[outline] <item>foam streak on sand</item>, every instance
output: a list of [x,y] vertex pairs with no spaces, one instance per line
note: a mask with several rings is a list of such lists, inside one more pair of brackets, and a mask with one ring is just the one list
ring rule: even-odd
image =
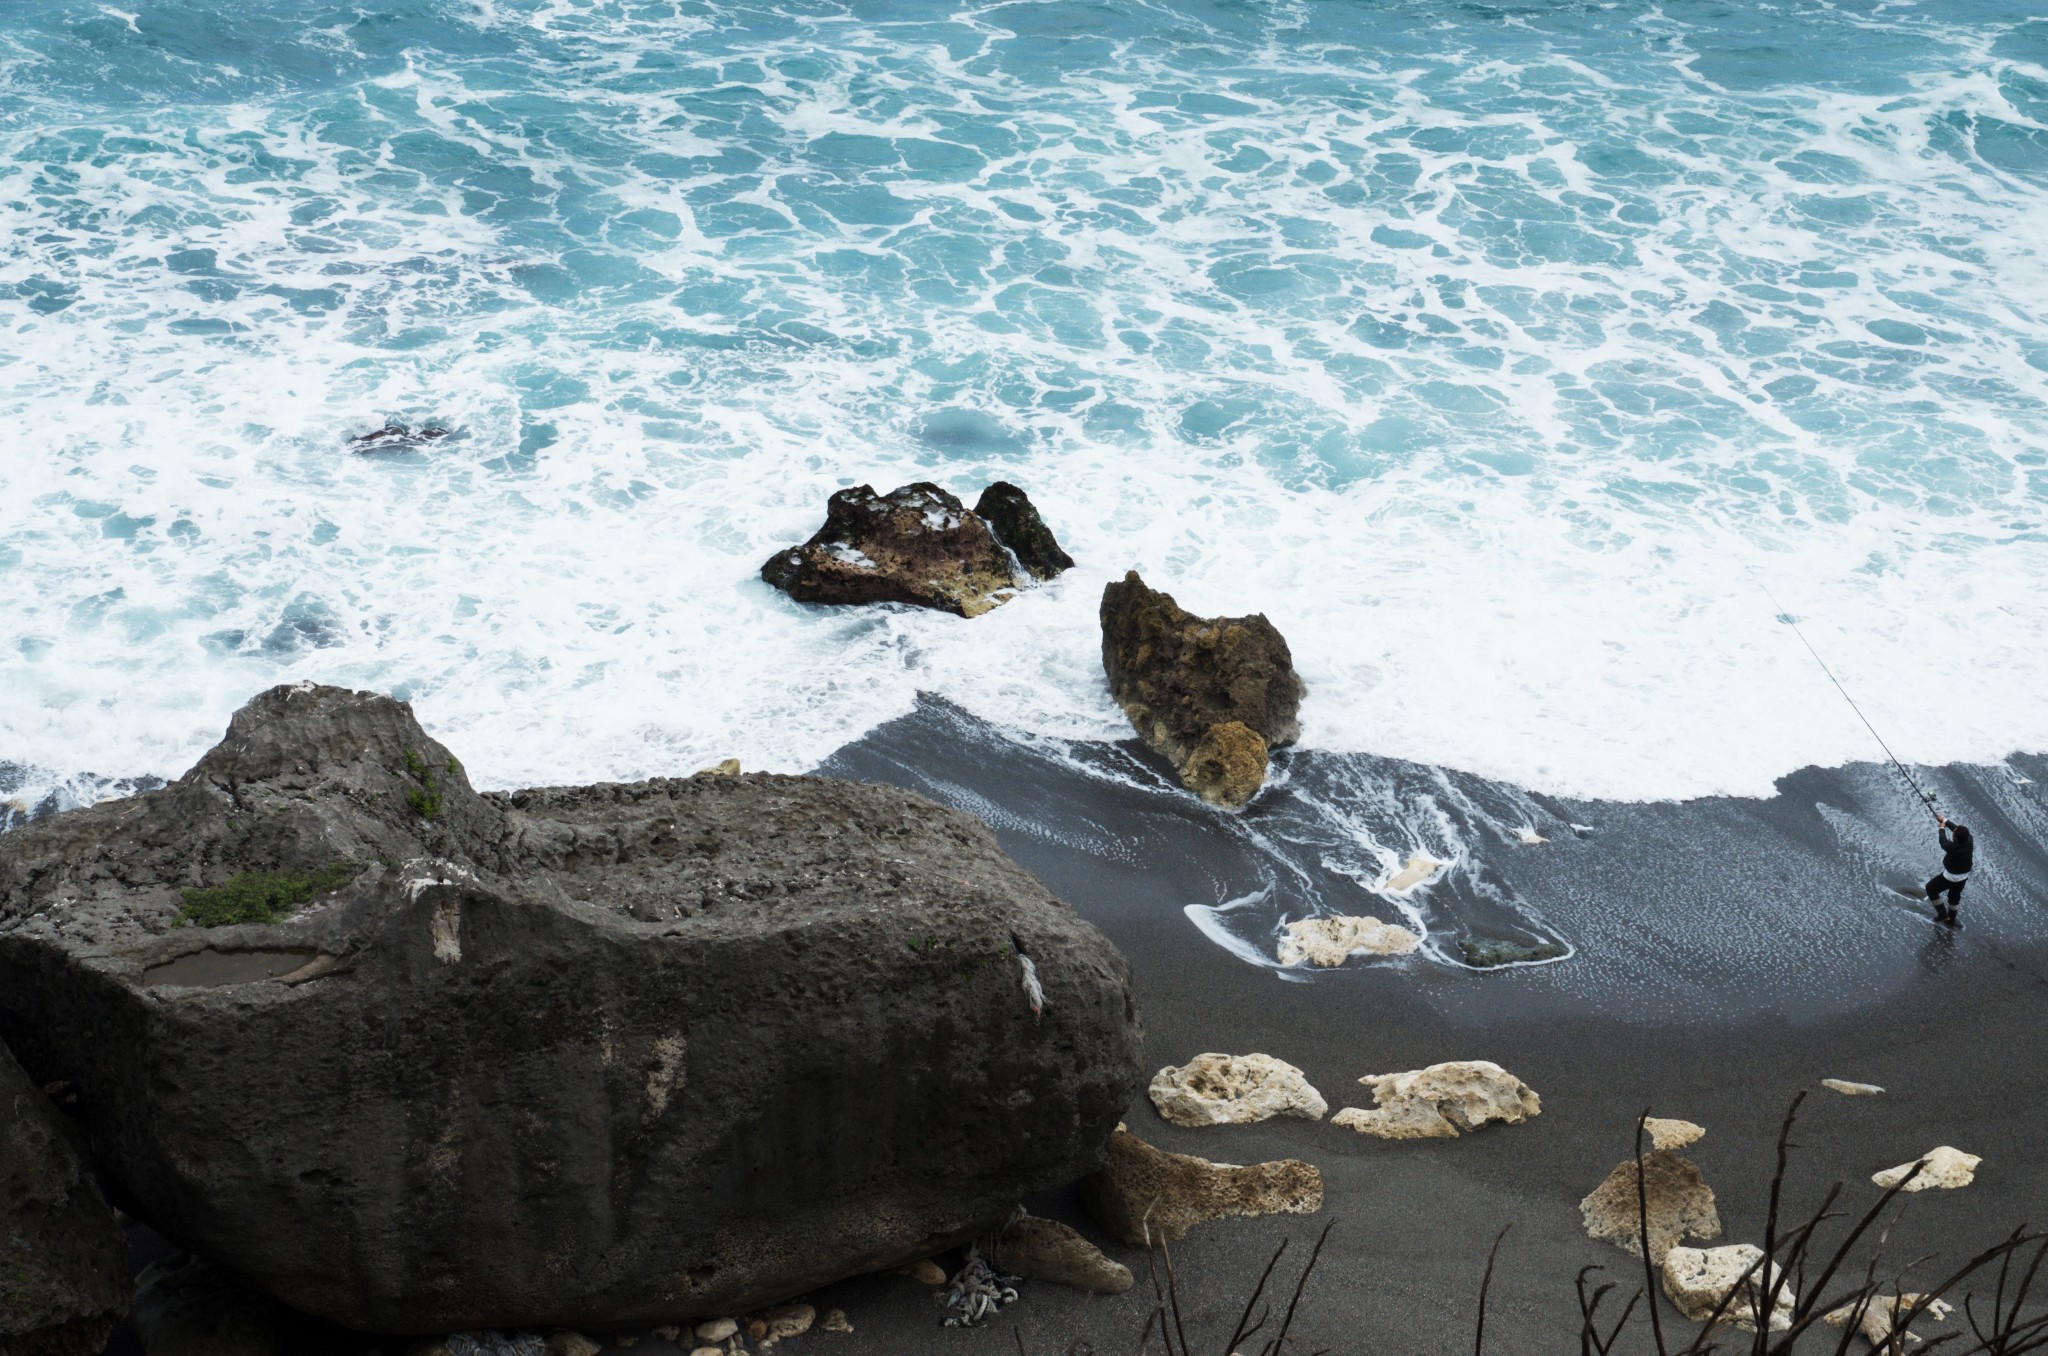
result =
[[[305,675],[399,692],[495,786],[679,771],[736,752],[750,768],[801,769],[931,690],[1022,732],[1098,739],[1120,732],[1097,671],[1093,605],[1103,583],[1136,565],[1203,614],[1266,610],[1290,638],[1309,688],[1307,747],[1380,752],[1564,793],[1632,798],[1762,789],[1789,768],[1865,755],[1867,738],[1734,567],[1755,560],[1907,760],[1986,759],[2048,742],[2034,663],[2046,644],[2048,279],[2034,226],[2048,213],[2048,43],[2029,3],[1686,13],[1640,2],[1476,22],[1459,6],[1224,6],[1151,0],[1111,9],[742,4],[429,0],[359,23],[310,0],[241,7],[144,0],[129,14],[18,0],[0,41],[0,516],[0,757],[34,766],[30,798],[76,772],[176,774],[253,689]],[[809,533],[831,488],[929,478],[968,491],[998,475],[1026,484],[1082,567],[982,620],[799,609],[753,578],[762,558]],[[407,455],[345,456],[345,438],[392,421],[456,432]]]

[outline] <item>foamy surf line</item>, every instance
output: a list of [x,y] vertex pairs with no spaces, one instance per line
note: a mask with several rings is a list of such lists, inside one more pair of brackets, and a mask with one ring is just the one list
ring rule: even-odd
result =
[[[144,3],[118,15],[32,2],[0,38],[0,408],[15,444],[0,473],[0,743],[39,786],[182,770],[253,691],[307,678],[396,692],[466,750],[480,784],[503,787],[685,772],[723,757],[794,772],[936,694],[1022,735],[1106,741],[1122,731],[1096,666],[1099,588],[1132,566],[1200,612],[1271,615],[1311,686],[1304,746],[1463,769],[1552,794],[1617,799],[1765,793],[1782,773],[1871,756],[1869,738],[1742,571],[1758,569],[1905,759],[1938,765],[2048,747],[2048,708],[2033,700],[2048,629],[2044,535],[2048,281],[2031,224],[2048,212],[2043,29],[2021,5],[1978,7],[1968,23],[1910,10],[1739,15],[1693,24],[1652,7],[1486,24],[1282,5],[1234,15],[1140,5],[1080,28],[1035,5],[882,23],[863,12],[710,6],[680,42],[675,20],[608,4],[425,4],[371,33],[290,2],[247,16]],[[833,488],[932,479],[969,497],[996,476],[1026,485],[1083,567],[983,619],[797,609],[754,578],[769,553],[810,534]],[[352,456],[345,440],[391,420],[458,434],[410,457]]]

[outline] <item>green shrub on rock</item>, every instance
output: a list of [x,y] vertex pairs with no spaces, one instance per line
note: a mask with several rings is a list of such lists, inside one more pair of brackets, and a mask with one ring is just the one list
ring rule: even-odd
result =
[[217,887],[184,889],[178,924],[211,927],[248,923],[275,923],[312,898],[333,891],[355,877],[361,869],[360,864],[341,861],[306,876],[255,872],[241,873]]

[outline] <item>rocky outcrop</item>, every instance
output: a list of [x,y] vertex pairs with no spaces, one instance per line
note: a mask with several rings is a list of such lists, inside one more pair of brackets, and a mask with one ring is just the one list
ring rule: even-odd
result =
[[[1109,942],[1003,855],[981,822],[888,788],[757,773],[481,796],[401,703],[309,684],[267,692],[237,714],[224,741],[167,789],[41,820],[0,837],[0,1029],[37,1080],[69,1079],[116,1199],[168,1237],[300,1310],[379,1332],[642,1327],[760,1306],[840,1277],[899,1265],[997,1228],[1017,1200],[1100,1167],[1104,1139],[1142,1080],[1126,967]],[[180,916],[252,920],[179,927]]]
[[1097,1220],[1116,1238],[1131,1246],[1145,1246],[1148,1237],[1177,1243],[1195,1225],[1218,1218],[1284,1213],[1314,1213],[1322,1208],[1323,1188],[1319,1171],[1313,1165],[1292,1158],[1242,1167],[1164,1151],[1142,1141],[1120,1125],[1108,1141],[1109,1165],[1083,1182],[1082,1197]]
[[1095,1293],[1116,1294],[1129,1290],[1134,1282],[1130,1269],[1106,1256],[1080,1233],[1062,1222],[1028,1215],[1005,1229],[991,1250],[990,1263],[1000,1273],[1061,1284]]
[[986,488],[974,506],[974,513],[986,522],[995,536],[1030,574],[1041,581],[1050,580],[1075,564],[1072,557],[1062,548],[1036,508],[1022,489],[1008,482],[998,481]]
[[101,1351],[128,1304],[128,1248],[115,1216],[68,1138],[59,1113],[7,1052],[0,1047],[0,1351],[10,1356],[92,1356]]
[[1707,1322],[1725,1297],[1735,1293],[1722,1310],[1719,1320],[1755,1332],[1756,1320],[1773,1286],[1779,1287],[1766,1322],[1770,1331],[1788,1330],[1798,1303],[1792,1284],[1767,1262],[1761,1249],[1747,1243],[1709,1249],[1671,1248],[1664,1258],[1661,1271],[1663,1292],[1689,1321]]
[[1888,1189],[1898,1185],[1903,1194],[1932,1189],[1956,1189],[1970,1185],[1974,1179],[1974,1170],[1982,1161],[1980,1156],[1964,1153],[1949,1146],[1939,1146],[1914,1161],[1878,1172],[1871,1179],[1876,1186]]
[[1014,596],[1021,584],[1011,555],[980,516],[967,510],[957,498],[932,483],[918,482],[880,496],[866,484],[838,491],[829,499],[825,524],[806,543],[775,553],[761,568],[761,578],[800,602],[831,604],[908,603],[971,618],[987,612]]
[[1668,1252],[1688,1237],[1712,1241],[1722,1233],[1714,1195],[1695,1164],[1670,1152],[1658,1149],[1643,1156],[1640,1194],[1635,1159],[1623,1161],[1580,1203],[1582,1219],[1590,1237],[1615,1243],[1632,1254],[1642,1255],[1643,1225],[1646,1212],[1650,1260],[1661,1264]]
[[1204,619],[1185,612],[1168,594],[1149,588],[1134,571],[1105,588],[1100,608],[1104,665],[1112,694],[1141,737],[1176,766],[1185,785],[1210,802],[1235,808],[1249,799],[1263,782],[1269,749],[1290,744],[1299,737],[1298,710],[1306,689],[1295,673],[1286,641],[1263,615]]
[[1151,1081],[1147,1093],[1162,1118],[1182,1127],[1253,1123],[1283,1114],[1318,1121],[1328,1112],[1328,1104],[1299,1068],[1264,1054],[1236,1055],[1204,1052],[1185,1065],[1163,1067]]
[[1373,1109],[1347,1108],[1332,1116],[1332,1123],[1385,1139],[1452,1138],[1495,1121],[1514,1125],[1540,1114],[1540,1098],[1533,1090],[1498,1065],[1485,1061],[1456,1061],[1402,1073],[1366,1076],[1358,1080],[1374,1091],[1376,1105]]
[[1354,955],[1405,955],[1417,951],[1421,939],[1408,929],[1368,916],[1337,916],[1289,921],[1278,946],[1278,961],[1284,965],[1310,964],[1321,967],[1341,966]]

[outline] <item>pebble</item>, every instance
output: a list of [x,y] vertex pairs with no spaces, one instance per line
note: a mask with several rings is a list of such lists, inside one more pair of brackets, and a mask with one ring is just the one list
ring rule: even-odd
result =
[[827,1311],[819,1326],[821,1331],[839,1334],[852,1334],[854,1330],[853,1326],[844,1311],[836,1308]]
[[738,1330],[738,1324],[732,1318],[720,1318],[698,1324],[695,1329],[695,1336],[699,1342],[708,1345],[721,1343],[731,1338]]

